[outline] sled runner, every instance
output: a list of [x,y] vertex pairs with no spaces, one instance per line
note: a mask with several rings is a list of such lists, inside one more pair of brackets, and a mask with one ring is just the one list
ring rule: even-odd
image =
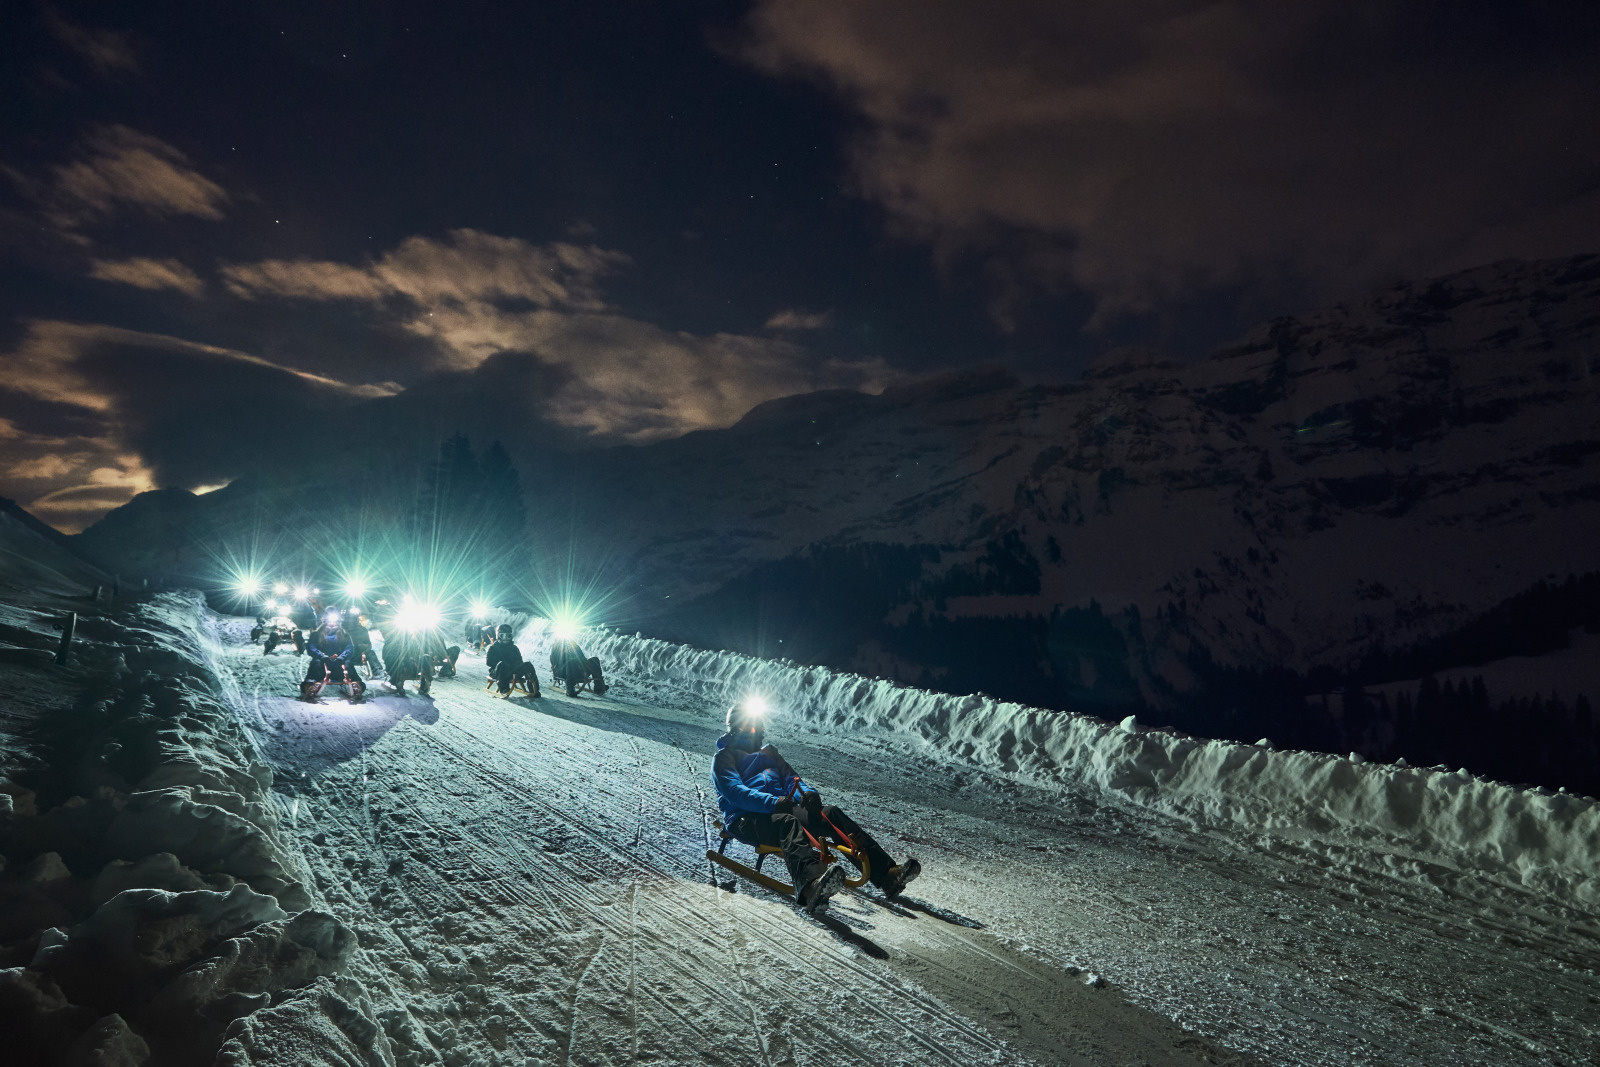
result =
[[[719,819],[713,822],[720,834],[720,843],[716,850],[706,850],[707,859],[778,894],[794,899],[796,887],[762,872],[761,868],[768,856],[775,854],[782,856],[782,848],[766,845],[753,845],[756,852],[756,862],[754,868],[728,856],[724,852],[731,841],[749,844],[731,833]],[[846,843],[836,844],[817,838],[802,826],[802,830],[819,854],[824,865],[830,865],[842,857],[859,862],[859,870],[854,877],[845,877],[844,885],[850,888],[858,888],[867,883],[870,875],[870,862],[864,854],[859,854],[850,837],[844,834],[829,821],[829,825]]]
[[531,699],[541,695],[536,692],[530,692],[520,680],[514,680],[509,693],[503,694],[496,693],[497,683],[495,679],[490,678],[486,684],[485,691],[497,696],[508,698],[513,695],[520,694]]
[[312,683],[303,691],[299,699],[308,703],[321,703],[320,699],[323,689],[329,686],[333,686],[341,689],[351,704],[358,704],[364,702],[364,692],[358,695],[351,684],[334,681]]
[[330,669],[327,677],[320,681],[302,681],[299,700],[309,703],[320,703],[320,698],[324,688],[331,686],[341,689],[351,704],[361,703],[365,695],[365,687],[356,666],[347,664],[342,666],[343,680],[334,676],[334,672]]

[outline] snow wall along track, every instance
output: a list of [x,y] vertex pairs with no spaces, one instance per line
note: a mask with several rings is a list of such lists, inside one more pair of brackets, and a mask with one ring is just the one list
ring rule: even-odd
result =
[[715,706],[745,692],[760,692],[786,716],[795,716],[820,733],[845,732],[871,735],[1046,785],[1074,780],[1097,787],[1113,801],[1215,826],[1377,853],[1397,876],[1424,864],[1499,877],[1524,889],[1591,909],[1600,902],[1600,805],[1593,799],[1539,788],[1523,789],[1475,777],[1466,772],[1371,763],[1317,753],[1209,740],[1138,726],[1131,718],[1115,725],[1086,715],[1044,710],[977,695],[959,696],[921,690],[841,672],[696,649],[635,635],[593,632],[586,643],[619,676],[689,688]]

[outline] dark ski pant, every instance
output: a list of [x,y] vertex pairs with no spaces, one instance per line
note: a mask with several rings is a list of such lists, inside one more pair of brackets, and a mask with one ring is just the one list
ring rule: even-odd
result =
[[414,678],[426,685],[431,682],[433,674],[431,659],[420,655],[408,655],[401,654],[390,657],[386,655],[384,665],[389,681],[400,686],[406,681]]
[[308,665],[308,670],[302,684],[303,690],[312,684],[319,690],[324,684],[351,685],[352,696],[359,697],[364,693],[365,684],[354,667],[342,660],[313,658]]
[[798,892],[824,871],[824,865],[802,828],[821,839],[840,843],[833,827],[850,836],[869,861],[871,883],[881,889],[894,862],[875,840],[838,807],[826,804],[821,811],[833,825],[803,808],[797,807],[792,815],[760,813],[747,813],[737,818],[729,827],[730,833],[739,840],[762,845],[773,845],[781,848],[793,884]]
[[528,661],[511,662],[503,659],[496,667],[492,675],[493,680],[498,683],[500,694],[509,694],[514,683],[521,682],[531,695],[539,695],[539,686],[533,665]]
[[551,667],[553,677],[571,690],[592,679],[597,694],[603,692],[607,687],[603,677],[600,660],[596,657],[589,657],[586,661],[571,656],[563,663],[558,663],[555,657],[552,657]]
[[456,664],[462,650],[460,645],[452,645],[442,649],[438,648],[432,650],[431,655],[441,677],[454,677],[456,672]]
[[[282,640],[277,630],[273,628],[267,632],[266,640],[264,646],[264,654],[270,654]],[[292,640],[297,652],[302,654],[305,650],[304,638],[299,630],[295,628],[292,632]]]

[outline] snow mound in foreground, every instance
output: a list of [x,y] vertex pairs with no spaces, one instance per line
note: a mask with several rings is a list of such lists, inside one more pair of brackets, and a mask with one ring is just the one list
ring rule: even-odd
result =
[[710,652],[637,636],[592,632],[587,643],[620,677],[673,684],[692,690],[718,711],[745,692],[760,692],[785,715],[796,715],[824,731],[877,735],[890,742],[914,740],[941,755],[1038,783],[1082,782],[1143,807],[1210,824],[1348,846],[1509,879],[1531,890],[1584,905],[1600,904],[1600,807],[1592,799],[1482,780],[1465,773],[1366,763],[1315,752],[1285,751],[1144,729],[1130,718],[1117,725],[1085,715],[1039,709],[978,695],[958,696],[915,689],[820,667],[804,667],[724,652]]
[[39,664],[30,683],[64,690],[75,698],[52,706],[36,732],[51,744],[0,784],[0,1017],[14,1023],[10,1051],[20,1062],[209,1063],[223,1050],[245,1063],[239,1042],[271,1043],[269,1020],[250,1021],[259,1014],[315,1009],[321,984],[341,977],[356,946],[355,934],[332,915],[311,909],[301,858],[277,820],[271,771],[256,759],[252,740],[219,698],[213,625],[197,594],[169,592],[114,616],[85,611],[66,671]]

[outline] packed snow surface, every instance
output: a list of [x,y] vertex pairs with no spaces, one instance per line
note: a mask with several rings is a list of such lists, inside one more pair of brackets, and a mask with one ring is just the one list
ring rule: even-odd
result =
[[[328,696],[314,707],[291,699],[303,660],[249,646],[237,621],[219,663],[231,699],[274,772],[283,822],[302,848],[313,906],[353,929],[357,943],[340,982],[240,1019],[225,1050],[231,1063],[299,1063],[324,1046],[380,1063],[1331,1063],[1586,1063],[1600,1053],[1592,1012],[1600,994],[1600,933],[1593,903],[1594,805],[1449,775],[1202,741],[968,698],[921,693],[850,676],[608,634],[585,638],[616,684],[608,695],[501,700],[483,690],[481,662],[469,657],[426,698],[383,695],[356,707]],[[830,798],[875,832],[895,856],[918,855],[926,872],[898,905],[865,890],[839,896],[825,922],[806,920],[779,898],[710,867],[710,759],[727,702],[758,689],[776,708],[768,738]],[[528,631],[521,645],[543,669],[543,643]]]

